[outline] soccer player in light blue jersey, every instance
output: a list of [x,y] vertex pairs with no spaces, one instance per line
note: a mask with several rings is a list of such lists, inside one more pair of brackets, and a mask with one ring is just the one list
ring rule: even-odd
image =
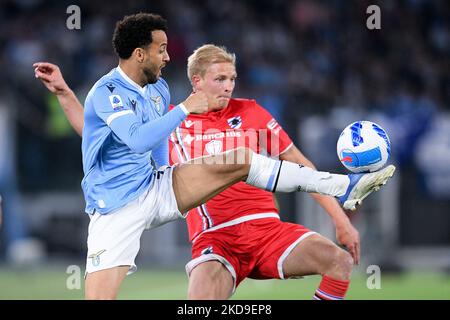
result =
[[168,135],[191,113],[202,113],[207,111],[208,103],[205,93],[201,91],[195,92],[171,111],[167,112],[170,96],[166,82],[161,77],[161,70],[169,61],[167,50],[166,23],[160,16],[143,13],[126,17],[117,24],[113,39],[115,50],[119,57],[119,66],[98,81],[90,91],[85,103],[83,119],[81,106],[72,92],[64,81],[58,68],[50,63],[35,63],[35,74],[58,98],[72,125],[83,138],[82,142],[84,175],[82,185],[86,201],[86,211],[90,217],[86,271],[86,299],[112,299],[116,297],[120,285],[126,275],[136,270],[135,259],[139,250],[140,237],[144,231],[185,216],[185,212],[207,201],[228,187],[240,181],[273,192],[307,191],[338,197],[344,208],[353,209],[368,195],[387,181],[394,171],[393,165],[376,173],[341,175],[318,171],[287,161],[279,161],[259,155],[246,148],[240,148],[173,167],[164,166],[168,163]]

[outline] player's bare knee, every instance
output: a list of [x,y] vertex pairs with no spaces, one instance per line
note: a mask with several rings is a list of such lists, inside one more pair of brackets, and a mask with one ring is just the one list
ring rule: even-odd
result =
[[349,279],[351,274],[354,262],[352,256],[346,251],[340,248],[336,247],[331,257],[332,257],[331,262],[326,273],[328,275],[333,277],[337,279],[345,280]]
[[189,281],[188,294],[188,300],[197,300],[226,299],[230,296],[233,286],[233,280],[228,271],[220,261],[207,261],[197,266],[192,270]]
[[190,279],[187,296],[188,300],[200,300],[205,299],[204,293],[205,295],[205,291],[203,288],[202,284],[196,281],[191,281]]
[[340,259],[341,267],[344,271],[350,275],[352,271],[354,263],[354,261],[350,253],[346,251],[341,249],[341,257]]
[[192,279],[189,284],[188,291],[188,300],[204,300],[219,299],[216,294],[218,290],[217,285],[219,284],[210,278],[203,278],[202,280],[198,279]]

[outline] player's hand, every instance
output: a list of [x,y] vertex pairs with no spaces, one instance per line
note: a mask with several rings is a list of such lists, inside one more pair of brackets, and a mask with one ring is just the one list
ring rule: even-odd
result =
[[360,261],[360,238],[359,233],[353,226],[350,222],[351,221],[347,221],[343,223],[336,226],[336,234],[337,240],[340,244],[345,246],[351,255],[353,259],[355,264],[358,265]]
[[191,94],[183,103],[187,110],[191,113],[196,114],[200,114],[204,113],[208,111],[208,102],[207,97],[205,93],[201,91],[196,92],[192,93]]
[[58,66],[50,63],[44,62],[38,62],[33,64],[34,69],[35,73],[35,77],[41,80],[43,84],[47,87],[48,90],[57,95],[65,94],[70,92],[70,89],[66,83],[64,79]]

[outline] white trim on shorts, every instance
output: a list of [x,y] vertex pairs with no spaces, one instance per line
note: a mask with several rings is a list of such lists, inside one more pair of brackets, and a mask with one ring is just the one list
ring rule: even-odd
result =
[[298,244],[305,239],[310,236],[314,234],[318,234],[316,233],[318,232],[310,231],[308,232],[307,232],[301,236],[286,249],[280,257],[277,263],[278,271],[280,279],[285,279],[283,271],[283,264],[285,260],[292,251],[296,246]]
[[233,279],[233,287],[232,294],[235,292],[236,288],[236,272],[234,268],[230,262],[225,258],[217,254],[209,254],[205,255],[202,255],[192,260],[186,264],[185,269],[188,277],[190,277],[190,275],[193,269],[202,263],[209,261],[218,261],[224,265],[231,274]]

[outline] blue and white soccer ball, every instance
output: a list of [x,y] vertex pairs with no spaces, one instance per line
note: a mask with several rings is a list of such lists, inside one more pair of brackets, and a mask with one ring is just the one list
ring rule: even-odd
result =
[[366,172],[373,172],[381,169],[389,159],[391,150],[389,138],[385,130],[375,123],[368,121],[357,121],[347,126],[342,132],[337,142],[337,154],[342,164],[349,170],[355,173]]

